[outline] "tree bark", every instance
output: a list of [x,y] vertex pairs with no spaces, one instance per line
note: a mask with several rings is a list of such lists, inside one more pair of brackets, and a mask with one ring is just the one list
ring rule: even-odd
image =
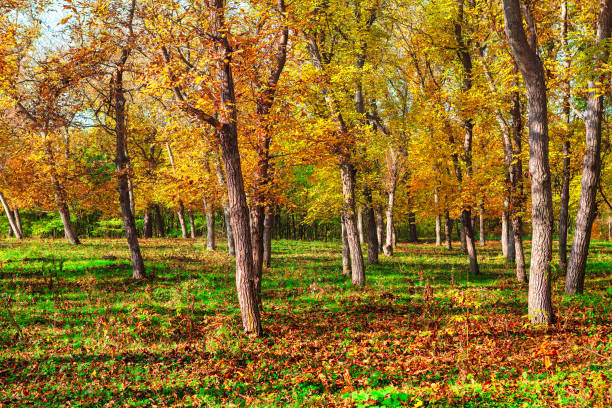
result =
[[383,250],[385,255],[390,256],[394,255],[393,254],[393,211],[395,195],[395,190],[394,188],[387,191],[388,197],[388,204],[386,212],[386,240],[385,245]]
[[[506,121],[500,108],[496,109],[496,117],[503,134],[504,156],[505,163],[508,170],[507,182],[509,183],[509,195],[506,199],[510,204],[509,210],[506,200],[504,204],[504,212],[502,216],[502,234],[502,253],[508,257],[508,244],[514,248],[514,254],[510,259],[515,259],[517,280],[521,282],[526,282],[526,276],[524,256],[522,241],[522,215],[525,205],[525,198],[523,193],[522,176],[522,162],[521,158],[522,144],[522,120],[520,96],[518,91],[512,91],[512,106],[510,110],[512,122],[510,126]],[[479,52],[486,77],[492,94],[497,92],[493,79],[486,62],[482,47]],[[511,237],[507,238],[504,230],[511,229]],[[518,89],[518,81],[514,79],[515,84]],[[507,226],[509,221],[512,226]],[[518,70],[515,65],[514,70]]]
[[479,236],[480,244],[481,246],[485,246],[485,232],[484,211],[484,206],[485,205],[481,204],[479,212]]
[[437,186],[434,190],[434,202],[436,210],[435,225],[435,240],[436,238],[435,245],[437,246],[441,246],[442,241],[441,230],[441,216],[438,209],[439,203],[438,189]]
[[367,221],[367,235],[368,251],[367,262],[369,265],[378,264],[379,262],[378,256],[379,252],[379,246],[376,221],[375,216],[375,212],[372,199],[372,191],[367,187],[364,192],[364,196],[366,201],[366,208],[365,206]]
[[212,251],[216,250],[215,233],[215,225],[214,208],[212,204],[203,196],[203,201],[206,219],[207,229],[207,250]]
[[164,219],[162,214],[161,209],[159,204],[155,204],[154,207],[154,212],[156,221],[157,229],[157,236],[160,237],[165,237],[165,226]]
[[53,188],[55,201],[63,224],[65,237],[69,242],[75,245],[81,244],[72,224],[69,207],[67,203],[66,192],[60,182],[55,166],[55,161],[51,142],[47,139],[45,146],[47,163],[49,167],[49,174]]
[[358,204],[357,209],[357,226],[359,237],[359,241],[362,246],[364,243],[364,238],[363,217],[363,206]]
[[192,210],[188,210],[188,214],[190,231],[190,236],[192,239],[196,238],[196,235],[194,218]]
[[[235,256],[235,252],[234,237],[232,230],[230,219],[230,209],[227,194],[224,194],[222,205],[223,209],[224,216],[224,220],[226,231],[226,235],[228,246],[228,252],[231,256]],[[215,165],[216,173],[219,186],[224,190],[227,190],[227,184],[224,170],[223,169],[221,163],[218,158],[217,153],[215,153],[212,158]]]
[[531,179],[532,205],[532,248],[528,300],[528,313],[533,324],[551,323],[555,320],[552,307],[550,268],[552,256],[552,202],[551,179],[549,164],[547,97],[546,92],[545,75],[542,62],[537,52],[538,47],[535,27],[529,7],[525,7],[526,19],[530,34],[529,40],[523,26],[523,17],[519,0],[503,0],[503,8],[506,34],[512,53],[522,75],[525,84],[529,108],[529,138],[530,154],[529,167]]
[[449,216],[449,212],[447,209],[445,212],[445,222],[444,226],[445,240],[445,246],[447,250],[451,250],[452,248],[452,232],[454,220]]
[[377,206],[376,209],[376,225],[378,245],[378,252],[381,253],[383,252],[384,240],[384,230],[383,211],[381,206]]
[[185,216],[184,204],[183,204],[182,200],[179,200],[178,207],[177,211],[176,212],[179,222],[181,230],[181,234],[182,238],[188,238],[188,234]]
[[416,225],[415,213],[411,211],[408,215],[409,225],[409,242],[413,243],[417,243],[418,241],[418,237]]
[[349,161],[345,161],[340,164],[340,168],[344,200],[343,201],[343,215],[345,222],[345,226],[348,238],[351,262],[352,283],[356,286],[363,287],[365,284],[365,269],[362,251],[360,243],[355,214],[355,170],[353,165]]
[[346,223],[344,216],[341,216],[341,224],[342,246],[342,253],[343,275],[348,277],[351,276],[351,262],[349,245],[347,232],[345,227]]
[[[116,140],[115,162],[117,173],[117,187],[119,195],[119,200],[124,228],[129,249],[133,270],[132,278],[136,279],[145,279],[145,268],[139,244],[133,209],[131,205],[129,182],[129,172],[130,162],[127,153],[127,139],[126,116],[125,106],[126,100],[124,95],[123,76],[125,66],[130,54],[130,48],[122,48],[120,58],[112,77],[112,84],[113,106],[115,125],[114,131]],[[135,0],[132,0],[129,15],[128,26],[131,32],[132,21],[135,10]]]
[[[565,273],[567,268],[567,239],[569,224],[569,207],[570,163],[570,150],[571,148],[569,139],[572,133],[570,128],[571,118],[570,100],[571,98],[571,86],[569,77],[563,81],[563,112],[564,120],[567,131],[563,145],[563,161],[562,178],[560,198],[559,231],[558,231],[559,253],[558,251],[559,263],[558,268],[561,273]],[[567,76],[569,72],[571,65],[571,59],[569,55],[567,31],[568,31],[568,9],[567,0],[563,0],[561,7],[561,25],[562,29],[561,36],[561,42],[565,56],[564,66]]]
[[584,155],[580,197],[574,232],[574,238],[567,269],[565,290],[565,294],[575,294],[583,292],[586,267],[591,235],[592,226],[597,214],[597,204],[596,199],[601,170],[601,136],[604,96],[605,92],[602,87],[606,77],[599,69],[608,61],[609,54],[607,41],[610,37],[612,29],[612,0],[601,0],[596,35],[596,43],[600,48],[593,58],[593,73],[587,85],[588,90],[587,108],[584,120],[586,131],[586,150]]
[[263,246],[264,247],[263,260],[264,265],[269,268],[271,265],[271,255],[272,253],[271,248],[273,225],[273,220],[272,209],[267,205],[264,221],[264,225]]
[[467,244],[466,231],[465,227],[466,221],[463,220],[463,211],[460,217],[461,222],[459,223],[458,221],[458,225],[460,236],[461,251],[467,254]]
[[502,210],[501,223],[501,244],[502,254],[505,259],[508,255],[508,201],[504,198],[504,209]]
[[[464,0],[458,0],[458,17],[454,25],[455,33],[455,37],[458,46],[457,51],[457,55],[463,68],[463,75],[461,88],[463,92],[470,92],[473,86],[472,79],[473,64],[470,49],[470,38],[463,35],[464,13]],[[479,270],[476,251],[473,225],[471,221],[471,206],[469,205],[462,210],[462,230],[465,237],[465,248],[469,258],[470,264],[470,270],[472,274],[478,274]],[[472,178],[472,151],[473,129],[474,126],[472,117],[462,118],[464,131],[463,150],[463,155],[462,160],[465,166],[465,174],[467,178]],[[459,183],[463,182],[460,167],[456,172]]]
[[237,110],[231,64],[233,50],[229,42],[228,35],[229,29],[226,24],[224,14],[224,0],[209,0],[210,16],[210,27],[212,38],[216,38],[214,50],[216,57],[216,79],[219,87],[220,99],[220,108],[218,133],[227,180],[228,197],[230,212],[230,220],[234,237],[234,241],[236,256],[236,284],[244,331],[250,335],[261,336],[261,325],[258,294],[255,288],[255,279],[253,263],[249,214],[243,180],[240,155],[238,147],[237,116]]
[[2,192],[0,192],[0,200],[3,206],[6,215],[8,219],[10,230],[18,239],[22,239],[23,235],[20,228],[17,226],[17,222],[15,216]]
[[15,208],[13,211],[16,227],[19,233],[15,235],[19,238],[24,236],[23,231],[21,217],[20,212],[18,208]]

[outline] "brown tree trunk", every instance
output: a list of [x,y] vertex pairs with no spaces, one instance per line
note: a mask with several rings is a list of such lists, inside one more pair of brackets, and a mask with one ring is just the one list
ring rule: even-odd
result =
[[470,274],[476,275],[480,273],[479,266],[477,260],[473,226],[471,220],[471,214],[470,210],[464,209],[462,212],[462,223],[466,244],[466,248],[468,256],[470,263]]
[[[224,194],[222,205],[223,206],[224,220],[226,232],[226,236],[228,245],[228,252],[231,256],[235,256],[234,233],[233,235],[230,219],[230,209],[228,201],[227,194]],[[227,190],[227,184],[224,170],[223,169],[221,163],[218,158],[217,153],[213,154],[213,160],[215,167],[217,178],[219,186],[222,190]]]
[[165,228],[164,219],[162,214],[161,209],[159,204],[155,204],[154,207],[154,211],[157,229],[157,236],[160,237],[165,237]]
[[348,237],[345,226],[346,224],[344,216],[341,216],[341,224],[342,246],[342,253],[343,275],[348,277],[351,276],[351,264],[350,251],[349,246]]
[[351,261],[352,284],[361,287],[365,286],[365,269],[361,247],[360,243],[355,214],[355,170],[352,164],[345,160],[340,166],[343,192],[344,197],[343,204],[343,215],[345,222],[345,226],[348,238]]
[[521,155],[522,149],[522,132],[523,128],[520,98],[519,92],[515,91],[512,95],[513,106],[511,111],[512,121],[512,159],[509,173],[511,188],[511,211],[512,237],[514,242],[516,274],[518,282],[527,282],[527,277],[525,265],[525,259],[522,241],[522,216],[525,206],[525,199],[522,180],[523,176],[523,172]]
[[[457,55],[463,68],[462,89],[465,93],[471,91],[472,87],[472,73],[473,67],[470,49],[470,38],[463,36],[464,12],[464,0],[457,0],[458,10],[458,17],[454,25],[455,37],[458,46]],[[471,206],[466,206],[462,212],[462,231],[465,238],[465,249],[468,255],[470,263],[470,270],[472,274],[478,274],[479,270],[476,251],[473,225],[471,219]],[[472,117],[462,118],[464,130],[463,151],[463,161],[465,165],[465,174],[467,178],[471,178],[472,174],[472,151],[473,129],[474,126]],[[461,170],[457,168],[456,172],[459,183],[462,182]]]
[[383,211],[381,206],[377,206],[376,209],[376,225],[378,245],[378,252],[381,253],[383,252],[384,240],[384,230]]
[[[130,209],[132,213],[134,218],[136,217],[135,201],[131,179],[132,178],[128,177],[128,188],[130,205]],[[127,151],[126,152],[126,157],[127,155]],[[127,145],[126,148],[127,149]]]
[[[608,61],[609,54],[607,45],[593,57],[593,76],[588,82],[588,88],[587,108],[584,120],[586,131],[586,150],[584,155],[580,197],[574,232],[574,237],[567,270],[565,290],[566,294],[583,293],[586,265],[590,242],[592,226],[597,214],[597,187],[600,181],[601,163],[601,134],[604,96],[605,92],[602,87],[606,77],[600,72],[600,68]],[[612,28],[612,0],[601,0],[596,35],[597,46],[603,44],[610,38]]]
[[0,192],[0,201],[2,204],[6,215],[8,219],[10,230],[18,239],[22,239],[23,235],[20,228],[17,226],[17,222],[14,214],[9,205],[2,192]]
[[357,209],[357,226],[359,237],[359,241],[362,246],[364,243],[364,238],[363,217],[363,206],[358,204]]
[[[112,95],[114,96],[113,105],[115,124],[116,147],[115,156],[115,162],[117,173],[117,185],[123,223],[131,258],[134,279],[141,279],[145,278],[145,268],[139,244],[133,211],[131,205],[129,183],[129,169],[130,163],[127,154],[127,140],[126,117],[125,107],[126,101],[124,94],[123,81],[123,77],[124,67],[130,53],[130,49],[124,48],[121,54],[120,60],[112,76]],[[131,16],[133,16],[135,4],[134,0],[132,1]],[[132,18],[130,16],[130,28]]]
[[508,201],[506,198],[504,201],[504,208],[502,212],[501,223],[501,242],[502,254],[506,259],[508,255],[508,235],[509,237],[508,230],[509,219],[508,210]]
[[143,234],[144,238],[152,238],[153,234],[153,222],[152,207],[149,203],[145,210],[143,220]]
[[393,213],[395,194],[395,190],[394,188],[387,191],[388,197],[388,204],[386,212],[386,240],[385,245],[383,249],[385,255],[390,256],[394,255],[393,254]]
[[257,293],[255,289],[255,279],[253,263],[249,214],[243,180],[240,155],[238,147],[237,112],[231,64],[232,50],[227,34],[228,28],[225,23],[224,12],[225,5],[223,0],[209,0],[210,16],[210,28],[212,37],[216,39],[215,45],[216,61],[216,77],[220,93],[219,138],[226,174],[231,227],[233,232],[236,257],[236,284],[242,319],[243,327],[245,333],[256,336],[261,336],[261,324]]
[[266,209],[266,212],[264,220],[264,226],[263,247],[264,245],[263,261],[264,265],[269,268],[271,265],[271,253],[272,255],[271,247],[273,227],[273,219],[272,210],[269,205]]
[[17,236],[18,238],[24,236],[22,226],[22,224],[20,212],[18,208],[15,208],[13,211],[15,222],[17,229],[19,233]]
[[447,210],[446,209],[445,214],[444,232],[445,234],[445,246],[447,250],[451,250],[452,248],[452,232],[454,220],[449,216],[449,211]]
[[207,250],[212,251],[216,250],[215,233],[215,225],[214,208],[212,204],[203,196],[203,201],[206,219],[207,229]]
[[485,246],[485,232],[484,211],[484,206],[485,205],[481,204],[479,212],[479,236],[480,244],[481,246]]
[[439,203],[438,189],[437,186],[434,190],[434,202],[436,210],[435,225],[435,240],[436,238],[435,245],[437,246],[441,246],[442,241],[441,230],[442,229],[441,222],[441,216],[439,212],[439,207],[438,209]]
[[408,215],[409,225],[409,242],[413,243],[417,243],[418,241],[418,237],[416,225],[415,213],[411,211]]
[[[558,234],[559,250],[558,254],[559,262],[558,268],[561,273],[565,273],[567,266],[567,239],[569,224],[569,203],[570,165],[570,143],[569,139],[571,135],[570,125],[571,121],[570,110],[571,86],[569,76],[563,83],[564,90],[563,101],[563,113],[565,124],[567,131],[563,145],[563,163],[560,199],[559,229]],[[566,71],[566,75],[569,75],[571,64],[571,59],[569,55],[567,31],[568,31],[568,9],[567,0],[564,0],[561,5],[561,25],[562,29],[561,36],[561,43],[565,56],[564,67]]]
[[465,222],[463,219],[463,212],[460,217],[461,223],[459,224],[458,222],[458,227],[460,236],[460,240],[461,250],[463,253],[467,253],[467,246],[466,231]]
[[182,201],[183,200],[179,200],[178,207],[177,211],[176,211],[179,222],[180,225],[182,238],[188,238],[188,234],[187,227],[185,219],[185,214],[184,205]]
[[65,237],[69,242],[76,245],[81,244],[76,234],[70,218],[70,211],[67,202],[66,194],[65,190],[61,184],[55,167],[55,161],[52,147],[50,141],[47,140],[45,146],[47,163],[49,167],[49,174],[53,188],[55,201],[63,224]]
[[364,195],[366,202],[367,232],[368,254],[367,259],[367,263],[370,265],[379,263],[378,255],[379,253],[379,245],[377,233],[377,229],[375,216],[375,212],[372,200],[372,194],[370,188],[365,188]]
[[190,231],[190,236],[192,239],[196,238],[195,224],[194,219],[193,213],[191,209],[188,210],[188,215]]
[[525,7],[527,24],[530,34],[528,39],[523,26],[520,0],[503,0],[503,6],[506,34],[514,58],[521,72],[525,84],[529,108],[529,136],[530,154],[529,167],[531,178],[532,206],[532,248],[528,300],[528,313],[533,324],[551,323],[555,320],[552,307],[550,267],[552,256],[552,198],[550,168],[549,167],[547,97],[546,92],[545,75],[542,62],[537,52],[538,47],[535,24],[529,8]]

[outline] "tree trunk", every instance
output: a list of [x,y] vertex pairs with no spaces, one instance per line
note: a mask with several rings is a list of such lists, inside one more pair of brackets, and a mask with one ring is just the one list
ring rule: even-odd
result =
[[436,238],[435,245],[437,246],[441,246],[442,239],[441,232],[441,216],[438,209],[439,203],[438,189],[437,186],[434,190],[434,202],[436,210],[435,225],[435,240]]
[[187,227],[185,219],[185,214],[184,205],[182,201],[183,200],[179,200],[178,206],[178,210],[176,212],[179,222],[180,225],[182,238],[188,238],[188,234]]
[[516,262],[515,242],[514,239],[512,226],[510,221],[508,226],[507,233],[508,233],[507,242],[507,252],[506,261],[508,264],[512,264]]
[[523,25],[523,18],[519,0],[503,0],[503,6],[506,34],[514,58],[520,70],[526,87],[529,109],[529,138],[530,154],[529,167],[531,178],[532,206],[532,251],[529,281],[528,312],[534,324],[551,323],[555,320],[552,307],[550,267],[552,256],[552,202],[551,179],[549,164],[547,99],[545,77],[542,61],[537,53],[538,46],[534,20],[528,8],[525,8],[530,35],[528,41]]
[[203,195],[203,202],[206,219],[207,235],[207,251],[213,251],[216,249],[215,234],[215,226],[214,207]]
[[466,248],[470,263],[470,272],[472,275],[476,275],[480,273],[479,267],[477,259],[475,243],[473,226],[471,220],[471,211],[465,208],[462,212],[462,226],[464,231],[464,235],[466,243]]
[[343,214],[349,245],[351,261],[352,283],[357,286],[362,287],[365,285],[365,269],[361,247],[360,243],[355,214],[355,171],[353,166],[349,161],[344,161],[340,166],[343,194],[344,198],[343,203]]
[[364,192],[366,203],[367,231],[368,253],[367,261],[369,265],[378,264],[379,262],[378,256],[379,252],[379,245],[377,231],[376,219],[375,212],[372,200],[372,194],[370,189],[366,188]]
[[502,255],[507,259],[508,253],[508,221],[509,219],[507,207],[507,201],[505,198],[504,203],[504,208],[502,212],[501,223],[501,241]]
[[[563,149],[563,161],[562,178],[560,198],[559,231],[558,231],[559,253],[558,251],[559,263],[558,268],[561,273],[565,273],[567,268],[567,239],[569,224],[569,198],[570,170],[570,143],[569,139],[572,132],[570,128],[571,120],[571,111],[570,107],[571,93],[571,84],[569,76],[563,82],[563,112],[564,120],[567,131],[564,136]],[[561,44],[564,49],[564,67],[567,75],[569,74],[571,65],[571,58],[569,54],[567,33],[568,29],[568,9],[567,0],[563,0],[561,7]]]
[[514,245],[515,252],[516,272],[517,281],[522,282],[527,282],[527,278],[525,266],[525,259],[523,250],[522,237],[522,219],[519,215],[512,218],[512,234]]
[[378,245],[378,252],[381,253],[383,252],[384,240],[384,229],[383,212],[382,207],[378,206],[377,206],[375,211],[376,213],[376,226]]
[[[599,185],[601,168],[601,136],[604,96],[605,92],[601,86],[607,78],[600,72],[600,68],[608,61],[609,53],[606,45],[593,58],[593,76],[588,82],[588,91],[587,108],[584,120],[586,131],[586,150],[584,155],[580,197],[574,232],[574,238],[567,269],[565,290],[566,294],[583,293],[586,265],[590,242],[592,226],[597,214],[597,186]],[[596,36],[597,45],[601,45],[610,38],[612,26],[612,0],[601,0]]]
[[[473,67],[470,49],[471,45],[471,39],[463,36],[464,12],[464,0],[457,0],[458,10],[458,17],[454,25],[455,37],[458,46],[457,55],[463,68],[462,91],[467,92],[471,91],[473,85],[472,80],[473,72]],[[462,212],[462,231],[465,238],[465,249],[468,255],[470,263],[470,270],[472,274],[478,274],[479,270],[476,252],[474,233],[471,217],[471,206],[466,206]],[[467,178],[472,178],[472,152],[473,130],[474,125],[472,117],[462,118],[464,130],[463,151],[462,161],[465,165],[465,174]],[[461,168],[456,168],[456,175],[460,184],[462,181]],[[457,167],[457,161],[455,158],[455,164]]]
[[272,209],[269,205],[266,209],[266,212],[264,220],[264,226],[263,247],[264,245],[263,261],[264,265],[269,268],[271,265],[271,253],[272,255],[271,247],[273,227],[272,223],[273,219]]
[[236,257],[236,284],[243,325],[245,333],[256,336],[261,336],[261,325],[258,298],[254,283],[255,279],[253,263],[249,214],[243,180],[240,155],[238,146],[237,117],[237,112],[231,64],[232,50],[227,34],[229,30],[226,24],[224,16],[224,0],[210,0],[210,29],[212,38],[216,38],[214,50],[216,54],[216,79],[220,90],[219,138],[226,174],[231,227],[233,233]]
[[416,225],[415,213],[411,211],[408,216],[409,222],[409,242],[413,243],[417,243],[418,241],[418,237]]
[[10,229],[13,233],[18,239],[22,239],[23,235],[20,227],[18,227],[17,222],[15,215],[11,209],[2,192],[0,192],[0,200],[3,206],[6,215],[8,219]]
[[386,240],[385,245],[383,249],[385,255],[390,256],[394,255],[393,254],[393,211],[395,194],[395,190],[392,189],[387,192],[388,194],[388,205],[386,213]]
[[[115,156],[115,162],[117,173],[117,187],[119,195],[119,200],[124,228],[129,249],[133,270],[132,278],[136,279],[141,279],[145,278],[145,268],[139,244],[133,209],[131,205],[129,182],[129,170],[130,162],[127,153],[127,135],[125,106],[126,102],[123,85],[123,70],[129,55],[129,49],[123,48],[121,55],[120,60],[113,74],[112,82],[114,101],[113,105],[115,124],[116,147]],[[131,12],[133,15],[134,9],[134,3],[132,3],[132,8]]]
[[189,224],[190,230],[190,236],[192,239],[196,238],[196,235],[194,218],[192,210],[191,209],[189,210],[188,211]]
[[345,219],[342,215],[341,220],[341,224],[342,246],[342,253],[343,275],[348,277],[351,276],[351,262],[349,245],[347,232],[345,227],[346,223]]
[[452,232],[454,220],[449,216],[449,212],[447,209],[445,212],[445,222],[444,226],[445,240],[445,246],[447,250],[451,250],[452,248]]
[[148,204],[145,210],[143,220],[143,234],[144,238],[152,238],[153,234],[153,222],[152,218],[153,218],[151,205],[149,204]]
[[[235,256],[235,251],[234,238],[231,225],[230,218],[230,210],[228,201],[227,194],[224,194],[222,205],[223,206],[224,220],[226,232],[226,236],[228,245],[228,252],[231,256]],[[215,153],[212,158],[215,165],[216,173],[219,186],[222,190],[227,190],[227,185],[226,180],[225,173],[219,160],[217,154],[219,153]]]
[[[458,222],[458,227],[460,235],[460,239],[461,249],[462,252],[467,254],[467,248],[466,229],[466,225],[465,227],[466,222],[463,218],[463,212],[461,216],[460,217],[461,221],[460,225]],[[467,222],[470,223],[469,219]]]
[[560,272],[565,273],[567,266],[567,240],[569,224],[569,203],[570,165],[570,142],[566,140],[563,144],[563,162],[562,179],[560,197],[559,232],[558,230],[559,252],[558,251],[559,262],[558,267]]
[[484,206],[485,205],[481,204],[479,212],[479,236],[480,244],[481,246],[485,246],[486,242],[485,241],[485,232],[484,211]]
[[[134,218],[136,217],[135,201],[131,179],[131,178],[128,177],[128,189],[129,195],[130,209]],[[127,145],[126,148],[127,150]],[[127,151],[126,154],[127,156]],[[128,158],[129,160],[129,155]]]
[[261,307],[261,302],[260,298],[263,263],[263,257],[264,249],[263,242],[265,213],[265,208],[263,204],[256,205],[252,205],[251,208],[250,218],[251,222],[251,239],[253,263],[254,286],[258,301],[258,303]]
[[165,228],[163,216],[159,204],[155,204],[154,207],[155,216],[157,228],[157,236],[160,237],[165,237]]
[[363,213],[363,206],[358,204],[357,209],[357,225],[359,236],[359,241],[362,246],[364,243]]

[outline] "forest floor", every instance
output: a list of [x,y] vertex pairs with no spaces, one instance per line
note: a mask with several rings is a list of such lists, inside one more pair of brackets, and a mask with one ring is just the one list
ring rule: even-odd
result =
[[204,240],[155,239],[142,241],[146,262],[153,279],[134,283],[124,240],[96,240],[74,247],[59,240],[0,241],[0,406],[412,406],[593,406],[612,407],[612,244],[599,241],[591,245],[585,295],[569,298],[562,295],[563,279],[554,271],[554,304],[559,321],[551,327],[533,327],[526,316],[526,286],[515,282],[513,269],[505,266],[496,241],[478,250],[482,274],[466,281],[467,258],[457,250],[449,251],[428,244],[400,245],[393,259],[381,255],[381,265],[367,267],[367,288],[357,291],[341,273],[340,247],[337,243],[275,241],[272,267],[264,273],[264,338],[252,340],[241,335],[232,261],[224,252],[206,252]]

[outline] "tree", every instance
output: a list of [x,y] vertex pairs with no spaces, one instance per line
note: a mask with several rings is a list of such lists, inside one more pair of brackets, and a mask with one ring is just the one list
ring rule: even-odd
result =
[[571,253],[567,270],[565,292],[569,294],[583,293],[584,287],[584,281],[591,231],[596,214],[596,198],[601,172],[601,131],[604,97],[602,88],[607,73],[604,67],[608,62],[609,54],[608,42],[612,29],[612,0],[600,0],[599,15],[596,31],[595,50],[592,59],[592,72],[587,84],[587,109],[584,115],[579,115],[584,121],[586,129],[585,137],[587,148],[584,156],[580,198]]
[[510,48],[524,80],[529,106],[529,141],[530,151],[529,168],[531,180],[532,208],[532,250],[529,281],[528,312],[533,323],[551,323],[555,320],[552,307],[550,265],[552,257],[552,202],[551,179],[549,164],[548,112],[544,68],[537,50],[538,43],[535,24],[532,12],[527,2],[524,15],[529,31],[529,38],[524,31],[520,0],[503,0],[503,8],[506,34]]

